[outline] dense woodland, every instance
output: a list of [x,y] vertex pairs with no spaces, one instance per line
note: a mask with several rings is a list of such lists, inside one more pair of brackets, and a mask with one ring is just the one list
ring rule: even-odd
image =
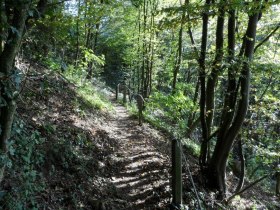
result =
[[[280,1],[274,0],[131,0],[0,0],[0,183],[0,209],[217,209],[280,209],[280,15]],[[120,104],[133,116],[133,120],[115,123],[126,125],[120,131],[135,129],[147,140],[146,147],[151,147],[153,135],[145,130],[149,126],[161,133],[165,140],[161,143],[155,143],[158,149],[155,155],[163,155],[166,159],[161,170],[166,172],[166,176],[158,176],[160,181],[170,183],[166,189],[162,187],[151,191],[153,196],[148,202],[145,194],[136,198],[146,201],[139,206],[136,201],[123,199],[111,181],[122,165],[108,158],[117,153],[121,143],[110,135],[110,128],[102,130],[106,123],[110,123],[114,115],[120,117]],[[182,200],[174,199],[174,164],[171,160],[171,139],[176,139],[182,153],[179,159],[183,179]],[[143,112],[143,126],[129,123],[137,120],[138,113]],[[136,145],[138,137],[124,137]],[[138,96],[136,103],[132,100],[134,96]],[[119,99],[115,100],[115,94],[119,94]],[[103,188],[105,182],[109,187]],[[142,175],[136,173],[135,178]]]

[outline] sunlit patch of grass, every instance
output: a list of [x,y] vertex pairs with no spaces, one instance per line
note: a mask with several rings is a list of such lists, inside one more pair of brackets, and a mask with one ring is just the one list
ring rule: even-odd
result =
[[86,80],[83,81],[82,82],[80,78],[74,75],[67,74],[66,77],[77,86],[76,91],[78,96],[82,100],[77,99],[76,103],[79,105],[80,112],[86,109],[95,109],[104,111],[106,110],[108,111],[113,109],[113,107],[111,103],[108,99],[102,92],[97,90],[97,89],[91,82]]
[[99,94],[93,86],[89,83],[84,83],[83,85],[77,88],[77,92],[79,96],[83,99],[85,103],[83,104],[87,107],[84,108],[88,108],[93,107],[94,109],[103,110],[110,110],[112,109],[112,105],[111,104],[103,95]]
[[136,105],[133,101],[132,103],[127,103],[125,104],[127,111],[128,109],[129,114],[134,116],[138,116],[138,110]]
[[183,146],[188,150],[189,150],[191,154],[197,157],[199,157],[200,153],[200,145],[194,141],[190,139],[183,139],[182,142]]

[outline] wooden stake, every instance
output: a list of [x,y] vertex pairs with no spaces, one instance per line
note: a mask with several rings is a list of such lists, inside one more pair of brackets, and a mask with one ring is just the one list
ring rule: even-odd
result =
[[181,143],[175,139],[173,139],[172,142],[172,194],[173,198],[172,203],[173,203],[172,206],[175,206],[180,208],[180,206],[182,202],[182,160],[181,147]]

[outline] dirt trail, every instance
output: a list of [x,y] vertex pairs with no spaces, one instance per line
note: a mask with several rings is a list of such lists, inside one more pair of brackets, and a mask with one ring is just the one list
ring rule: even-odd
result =
[[167,204],[170,197],[169,175],[170,163],[168,152],[167,141],[162,134],[161,134],[146,123],[141,126],[138,125],[138,120],[128,115],[128,111],[118,103],[114,102],[116,112],[113,118],[109,121],[107,125],[102,127],[109,135],[109,137],[118,141],[119,146],[114,155],[117,171],[116,169],[112,176],[112,183],[115,187],[116,193],[119,197],[120,201],[124,203],[123,209],[148,209],[163,208]]

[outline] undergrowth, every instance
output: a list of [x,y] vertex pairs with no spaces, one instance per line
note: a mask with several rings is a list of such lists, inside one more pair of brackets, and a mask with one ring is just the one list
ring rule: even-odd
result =
[[[84,109],[91,108],[103,111],[110,110],[114,109],[108,98],[106,94],[105,86],[102,82],[95,79],[93,85],[93,80],[86,79],[87,73],[84,65],[80,65],[76,67],[70,64],[63,70],[63,74],[68,81],[72,83],[76,86],[76,91],[77,95],[81,97],[84,101],[77,101],[78,107],[78,112],[83,112]],[[46,65],[53,71],[56,72],[61,72],[61,64],[55,58],[49,57],[41,61]]]
[[[46,65],[53,69],[45,70],[44,75],[49,75],[59,79],[55,81],[47,76],[43,79],[44,87],[44,91],[48,90],[48,94],[43,94],[35,87],[41,87],[41,80],[32,80],[29,88],[25,90],[22,97],[26,102],[20,105],[25,117],[33,113],[29,110],[37,110],[38,117],[32,118],[22,119],[22,113],[15,118],[9,143],[7,154],[0,154],[0,162],[1,166],[5,166],[5,172],[3,181],[0,186],[0,209],[34,209],[57,208],[54,206],[62,206],[66,207],[70,203],[75,209],[80,208],[86,197],[82,195],[87,191],[93,191],[93,187],[86,184],[82,184],[81,180],[89,179],[94,180],[95,174],[87,171],[98,167],[98,159],[104,158],[97,156],[98,149],[94,141],[95,139],[87,132],[77,127],[56,121],[51,118],[52,113],[52,109],[58,109],[60,105],[64,105],[63,109],[67,109],[71,113],[86,116],[86,114],[96,110],[105,112],[108,110],[112,110],[112,106],[104,93],[87,81],[81,81],[78,76],[74,74],[70,70],[63,75],[59,75],[56,63],[50,60]],[[45,102],[47,107],[51,103],[56,107],[48,107],[47,111],[43,109]],[[68,190],[60,196],[60,189]],[[60,97],[63,104],[54,100]],[[70,83],[75,87],[70,92]],[[68,133],[64,132],[66,128]],[[53,98],[52,102],[48,102]]]
[[43,166],[45,159],[46,155],[45,151],[42,147],[46,139],[41,136],[39,132],[35,130],[31,132],[26,124],[21,120],[18,117],[15,121],[12,132],[12,137],[8,147],[8,152],[5,160],[7,165],[6,170],[5,178],[2,184],[3,187],[0,193],[0,201],[2,209],[38,209],[38,204],[36,198],[36,194],[43,191],[45,184],[42,173],[39,169]]
[[[74,74],[72,69],[75,67],[71,66],[70,66],[68,71],[64,74],[69,81],[70,81],[77,86],[76,90],[78,95],[79,96],[83,99],[83,103],[79,104],[81,105],[81,109],[88,108],[92,107],[92,108],[100,110],[112,110],[113,108],[112,104],[109,101],[105,94],[97,88],[96,83],[93,87],[92,81],[80,78],[79,75]],[[98,81],[99,84],[104,87],[105,85]]]
[[[186,131],[188,130],[187,119],[188,114],[195,110],[196,108],[189,99],[180,92],[175,95],[164,95],[160,93],[156,92],[147,100],[146,104],[146,108],[143,113],[144,119],[152,125],[157,129],[161,130],[168,133],[172,138],[174,137],[181,140],[183,146],[195,157],[199,157],[200,151],[200,147],[198,142],[189,138],[186,138]],[[136,105],[133,100],[132,103],[127,103],[126,107],[131,115],[138,117],[138,110]],[[188,112],[184,112],[180,110],[189,110]],[[122,99],[119,99],[119,102],[122,103]]]

